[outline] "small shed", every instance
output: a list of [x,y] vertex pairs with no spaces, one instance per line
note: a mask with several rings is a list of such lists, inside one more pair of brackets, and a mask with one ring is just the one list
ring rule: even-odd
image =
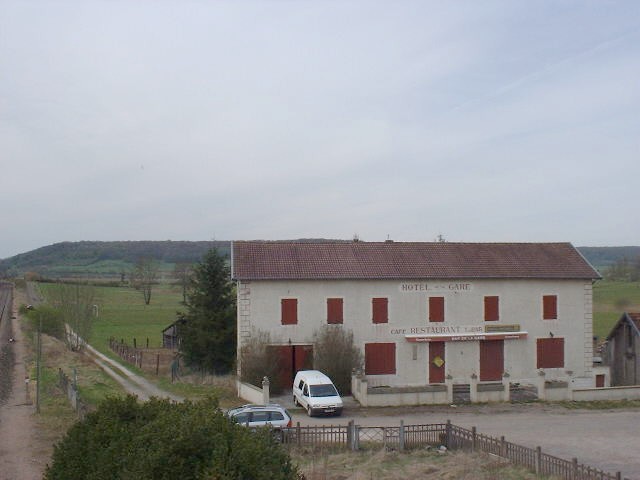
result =
[[181,341],[179,334],[179,327],[185,324],[186,320],[182,317],[181,317],[166,328],[162,330],[162,338],[163,348],[172,349],[179,349]]
[[611,370],[611,386],[640,385],[640,313],[625,312],[616,324],[612,329],[607,338],[607,362]]

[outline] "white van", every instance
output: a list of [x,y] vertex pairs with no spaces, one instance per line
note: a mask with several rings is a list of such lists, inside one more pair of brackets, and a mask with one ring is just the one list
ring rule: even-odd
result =
[[317,370],[305,370],[297,372],[293,385],[293,400],[295,405],[299,405],[306,409],[309,416],[322,413],[328,414],[341,415],[343,408],[343,402],[337,390],[329,377]]

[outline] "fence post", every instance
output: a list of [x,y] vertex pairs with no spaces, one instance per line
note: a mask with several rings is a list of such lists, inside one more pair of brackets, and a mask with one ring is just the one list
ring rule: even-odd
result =
[[301,444],[301,429],[299,420],[296,424],[296,437],[297,445],[300,446]]
[[472,428],[472,440],[471,451],[474,452],[476,451],[477,433],[476,428],[474,425]]
[[399,451],[403,451],[405,448],[405,436],[404,421],[402,420],[400,421],[399,434]]
[[572,479],[577,480],[578,478],[578,461],[576,457],[572,458]]
[[500,455],[504,458],[508,457],[507,456],[507,452],[505,438],[504,436],[501,436],[500,439],[501,444],[500,449]]
[[452,427],[451,422],[449,419],[446,421],[445,438],[445,445],[447,449],[452,449]]
[[537,445],[535,452],[536,457],[535,460],[535,471],[536,475],[540,475],[541,473],[541,459],[542,461],[541,454],[542,456],[541,447]]
[[156,376],[160,375],[159,374],[159,368],[160,358],[160,354],[157,354],[156,359]]
[[353,429],[354,421],[355,420],[351,419],[348,424],[347,431],[347,445],[350,450],[353,450]]

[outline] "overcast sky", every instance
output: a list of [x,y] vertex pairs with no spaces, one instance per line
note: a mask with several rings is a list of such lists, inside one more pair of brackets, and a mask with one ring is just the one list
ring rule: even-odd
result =
[[285,239],[306,237],[351,238],[356,233],[362,240],[432,241],[441,233],[448,241],[569,241],[577,245],[640,245],[640,1],[634,1],[258,1],[56,1],[0,0],[0,259],[64,240],[182,240]]

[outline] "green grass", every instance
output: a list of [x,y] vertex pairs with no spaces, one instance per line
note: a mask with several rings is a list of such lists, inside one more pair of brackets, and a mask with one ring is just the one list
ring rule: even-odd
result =
[[[164,284],[153,287],[150,305],[145,305],[141,292],[129,287],[121,287],[99,286],[95,287],[97,305],[99,310],[99,314],[93,325],[93,331],[89,341],[95,348],[104,353],[109,353],[108,342],[111,337],[124,341],[133,346],[133,339],[137,339],[137,347],[146,347],[149,338],[149,348],[158,348],[162,346],[162,330],[175,321],[177,311],[185,309],[180,303],[182,299],[182,291],[180,287]],[[55,291],[57,284],[40,284],[40,289],[47,298],[55,298]]]
[[594,285],[593,292],[593,305],[594,319],[593,323],[594,335],[602,340],[606,338],[612,328],[625,311],[640,311],[640,282],[631,282],[611,281],[601,280]]

